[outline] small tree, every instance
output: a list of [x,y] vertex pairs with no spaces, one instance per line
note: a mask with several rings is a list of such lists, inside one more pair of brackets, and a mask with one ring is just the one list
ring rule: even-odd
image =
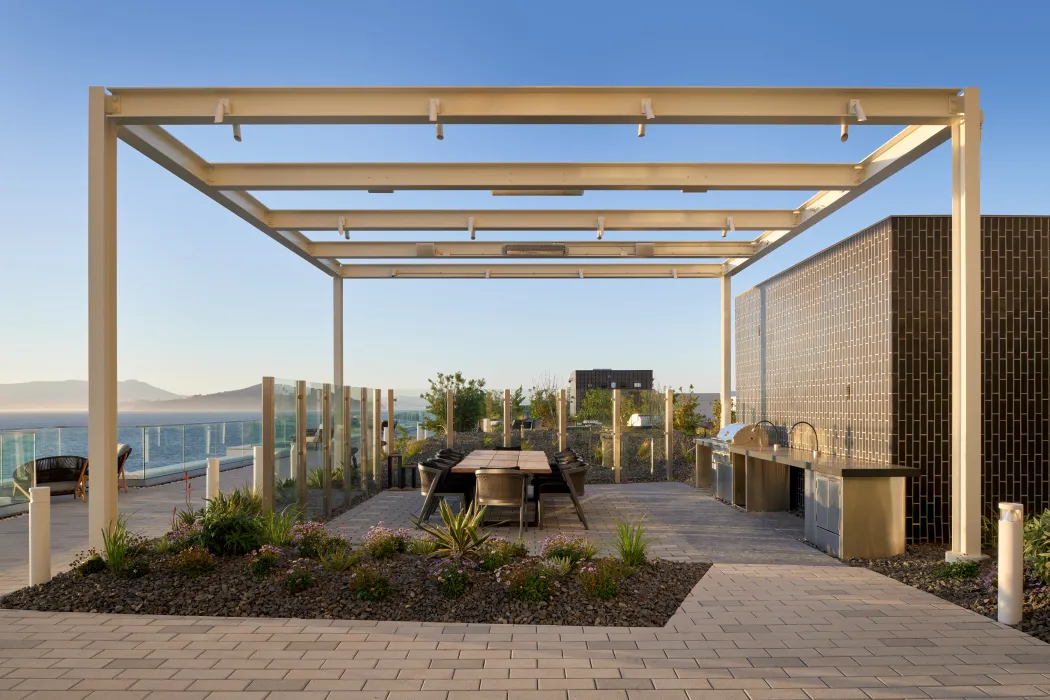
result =
[[[504,391],[500,390],[490,390],[486,392],[484,417],[491,419],[501,420],[503,417]],[[512,420],[523,417],[524,391],[520,385],[519,388],[511,392],[510,397],[510,411]]]
[[[716,425],[721,424],[722,414],[722,407],[720,398],[714,400],[712,407],[714,415],[713,420]],[[737,419],[735,410],[731,410],[730,423],[735,423]]]
[[602,389],[593,389],[586,392],[577,409],[577,417],[583,420],[594,420],[606,425],[611,423],[612,410],[611,391]]
[[674,429],[690,435],[697,434],[700,424],[707,419],[698,410],[699,400],[693,392],[694,386],[690,385],[688,393],[683,392],[681,386],[674,396],[674,412],[673,421]]
[[559,385],[558,379],[548,372],[538,379],[534,379],[529,395],[531,416],[540,421],[541,427],[550,429],[556,428],[558,423],[558,411]]
[[446,391],[451,388],[454,392],[454,422],[453,431],[470,431],[485,416],[486,404],[485,379],[465,379],[460,371],[453,374],[437,373],[437,380],[429,379],[430,389],[419,397],[427,402],[427,411],[431,415],[424,420],[424,428],[436,432],[447,432],[446,420],[447,416]]

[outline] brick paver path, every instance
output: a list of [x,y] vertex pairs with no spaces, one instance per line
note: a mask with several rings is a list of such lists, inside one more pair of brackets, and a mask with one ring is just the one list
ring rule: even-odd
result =
[[[731,698],[765,700],[1046,697],[1050,688],[1050,647],[1014,630],[869,571],[842,565],[797,541],[800,522],[787,516],[746,514],[713,501],[708,495],[677,483],[589,487],[585,504],[595,526],[589,535],[607,545],[609,529],[617,517],[645,515],[660,552],[716,562],[664,628],[616,628],[430,624],[359,621],[159,617],[0,611],[0,700],[469,700],[605,700],[671,700]],[[401,525],[419,499],[415,494],[386,492],[333,522],[332,527],[356,537],[378,518],[393,526]],[[559,503],[558,525],[573,528],[573,515]],[[543,533],[529,533],[534,545]]]

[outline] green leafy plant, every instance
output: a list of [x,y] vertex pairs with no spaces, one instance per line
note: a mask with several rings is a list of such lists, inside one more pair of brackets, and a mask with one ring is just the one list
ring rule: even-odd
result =
[[650,542],[645,536],[646,529],[640,521],[633,523],[618,520],[617,527],[617,535],[615,541],[615,546],[623,563],[630,567],[638,567],[644,565],[646,561],[648,546]]
[[484,448],[489,449],[495,448],[499,444],[497,438],[489,436],[487,436],[482,439],[482,444]]
[[548,567],[535,561],[527,561],[517,564],[510,564],[496,571],[496,578],[497,582],[504,584],[509,596],[518,600],[534,602],[547,601],[550,596],[550,585],[551,573]]
[[81,552],[72,563],[72,567],[79,574],[83,576],[88,576],[94,574],[99,573],[108,569],[106,562],[100,554],[95,549],[90,549],[87,553]]
[[328,571],[341,572],[346,571],[358,563],[361,557],[361,552],[353,550],[348,541],[333,536],[323,547],[317,559]]
[[238,508],[208,508],[200,521],[201,530],[199,537],[200,543],[215,555],[244,555],[258,548],[262,543],[262,518],[246,510]]
[[407,543],[412,536],[410,531],[403,528],[392,530],[382,526],[382,521],[369,529],[365,536],[362,548],[371,556],[376,559],[383,559],[404,551]]
[[133,560],[146,548],[145,540],[139,533],[133,532],[128,528],[128,514],[121,514],[108,530],[103,530],[103,542],[105,563],[114,575],[127,577],[132,573],[130,568]]
[[301,557],[310,558],[316,558],[331,537],[323,524],[315,521],[310,521],[301,523],[297,523],[293,526],[291,534],[291,543],[298,548]]
[[573,535],[558,534],[546,537],[541,547],[540,556],[545,559],[557,558],[567,558],[574,564],[583,560],[588,560],[596,556],[598,552],[598,548],[584,537]]
[[1025,562],[1036,576],[1044,583],[1050,583],[1050,508],[1040,514],[1031,516],[1024,524],[1023,536],[1024,544],[1023,550]]
[[170,561],[170,565],[175,571],[191,577],[197,577],[212,572],[216,566],[216,558],[210,551],[202,546],[195,545],[187,547],[175,555]]
[[422,452],[426,444],[426,440],[413,440],[405,443],[402,453],[406,461],[418,457]]
[[200,513],[192,508],[188,507],[181,510],[173,507],[172,516],[172,531],[179,529],[180,525],[193,525],[197,520]]
[[188,524],[181,524],[175,529],[165,535],[164,539],[168,541],[168,545],[169,549],[177,552],[188,546],[199,543],[201,528],[199,523],[195,522]]
[[943,579],[961,579],[974,578],[978,576],[980,572],[980,568],[976,561],[958,561],[941,564],[933,572],[936,577]]
[[314,578],[309,569],[309,561],[300,559],[292,562],[281,581],[281,585],[284,590],[290,594],[294,595],[308,589],[314,585]]
[[981,520],[981,541],[983,550],[996,550],[998,546],[998,519],[993,517],[982,515]]
[[575,562],[569,557],[554,556],[547,559],[547,563],[551,571],[560,578],[566,576],[571,572]]
[[256,516],[261,514],[263,510],[262,498],[250,487],[246,485],[227,494],[219,492],[214,499],[208,500],[205,510],[205,516],[209,513],[225,515],[230,515],[243,513],[249,515]]
[[250,555],[248,565],[249,571],[254,575],[261,578],[269,575],[277,565],[280,559],[281,554],[281,550],[271,545],[264,545]]
[[392,588],[389,579],[375,567],[370,565],[359,565],[353,569],[350,578],[350,589],[359,600],[372,601],[377,601],[387,596]]
[[296,506],[289,506],[279,511],[275,510],[262,516],[260,520],[261,528],[261,538],[264,543],[278,547],[291,545],[293,529],[298,522],[301,513]]
[[162,536],[153,542],[153,551],[159,554],[166,554],[171,548],[171,541],[166,536]]
[[436,583],[441,591],[443,596],[447,598],[459,598],[466,592],[470,581],[470,573],[474,566],[473,561],[461,556],[451,556],[437,561],[432,567],[428,577]]
[[581,586],[588,595],[598,599],[605,600],[615,597],[619,594],[621,583],[624,575],[622,564],[617,560],[607,558],[594,562],[587,562],[581,566],[578,576]]
[[489,535],[481,533],[485,509],[478,510],[475,503],[455,514],[443,499],[440,504],[440,513],[444,527],[435,526],[417,518],[413,519],[416,526],[435,539],[437,546],[431,556],[446,557],[457,555],[475,557],[482,546],[489,539]]
[[423,556],[428,556],[434,553],[438,546],[437,542],[432,536],[424,535],[425,536],[415,537],[408,541],[405,546],[405,551],[411,554]]
[[501,537],[491,537],[480,549],[481,562],[479,568],[483,571],[491,572],[503,567],[514,559],[527,556],[528,552],[527,546],[521,541],[511,542]]

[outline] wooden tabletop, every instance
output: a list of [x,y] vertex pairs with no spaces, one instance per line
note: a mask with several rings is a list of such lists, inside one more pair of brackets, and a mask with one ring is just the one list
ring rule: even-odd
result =
[[551,470],[546,456],[543,451],[511,451],[489,450],[475,450],[467,455],[464,459],[452,468],[452,473],[472,473],[478,469],[497,468],[517,468],[524,472],[532,474],[550,474]]

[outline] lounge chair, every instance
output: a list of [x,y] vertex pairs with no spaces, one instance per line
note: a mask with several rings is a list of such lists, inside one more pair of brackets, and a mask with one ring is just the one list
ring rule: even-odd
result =
[[[122,488],[126,494],[128,491],[125,470],[125,464],[133,449],[128,445],[120,442],[117,446],[117,462],[118,490]],[[84,462],[83,469],[74,491],[74,498],[79,497],[86,502],[86,489],[88,484],[89,474],[87,459]]]
[[28,499],[30,497],[29,490],[34,486],[50,486],[54,494],[71,493],[77,498],[80,482],[87,469],[88,459],[77,456],[54,456],[40,458],[24,463],[15,470],[12,475],[13,486],[12,497],[19,491]]

